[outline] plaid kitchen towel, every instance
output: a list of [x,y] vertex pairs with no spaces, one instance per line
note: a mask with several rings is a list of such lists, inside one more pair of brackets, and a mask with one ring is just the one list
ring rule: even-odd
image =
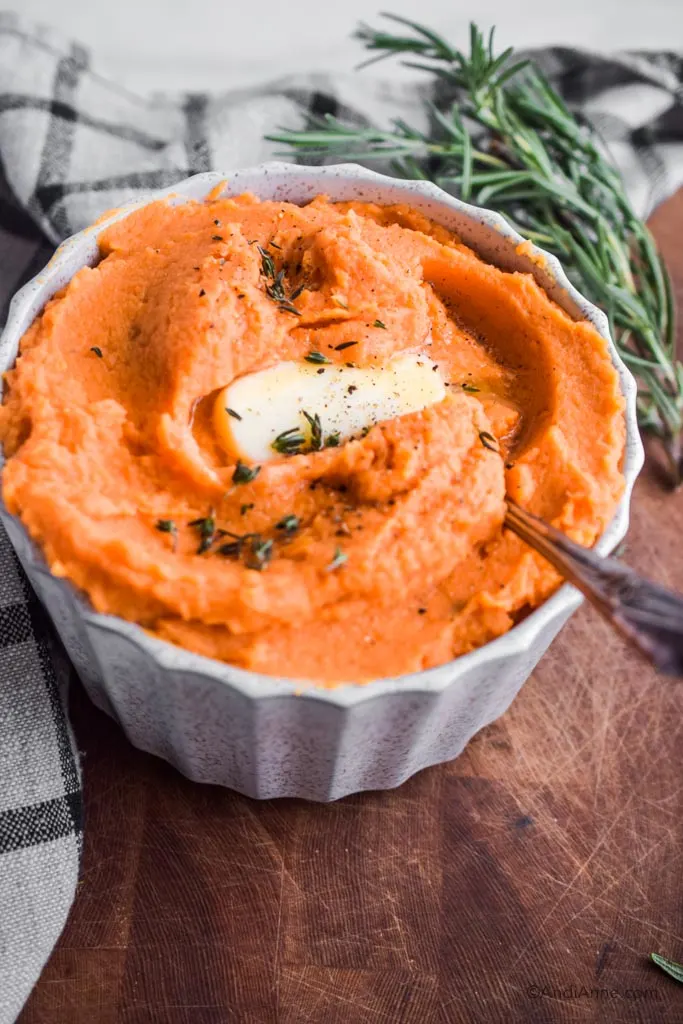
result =
[[[106,209],[199,171],[250,166],[274,155],[264,136],[278,127],[303,125],[307,114],[332,113],[351,122],[383,124],[399,115],[421,128],[424,100],[430,97],[426,86],[389,84],[360,73],[333,79],[313,74],[219,95],[136,96],[97,75],[86,50],[51,30],[27,24],[12,13],[0,14],[0,318],[11,291],[43,266],[56,242],[87,225]],[[29,591],[0,527],[0,1024],[15,1020],[65,923],[77,884],[81,839],[81,789],[78,761],[65,710],[68,670],[33,595]],[[557,48],[531,54],[568,101],[597,127],[623,174],[634,204],[643,214],[683,182],[683,59],[673,53],[600,55]]]

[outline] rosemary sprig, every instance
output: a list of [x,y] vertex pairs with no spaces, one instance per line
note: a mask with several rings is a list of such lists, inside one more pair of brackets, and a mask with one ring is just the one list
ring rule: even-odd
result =
[[656,953],[651,953],[650,955],[653,962],[678,982],[683,983],[683,965],[662,956]]
[[674,309],[670,279],[649,230],[633,211],[619,175],[604,154],[596,133],[578,121],[538,69],[526,62],[514,62],[512,48],[495,55],[492,32],[486,41],[478,27],[471,25],[469,53],[455,48],[441,36],[422,25],[394,15],[384,15],[409,31],[401,35],[361,26],[356,35],[377,60],[398,55],[410,56],[406,65],[427,71],[437,79],[445,101],[428,107],[429,131],[418,131],[399,118],[387,130],[350,126],[331,116],[312,118],[306,131],[281,131],[269,139],[287,144],[305,158],[366,161],[389,160],[394,171],[403,177],[428,179],[468,201],[500,210],[521,233],[560,258],[570,278],[589,299],[606,309],[616,346],[639,381],[638,412],[641,428],[661,440],[674,485],[683,481],[683,364],[676,359]]

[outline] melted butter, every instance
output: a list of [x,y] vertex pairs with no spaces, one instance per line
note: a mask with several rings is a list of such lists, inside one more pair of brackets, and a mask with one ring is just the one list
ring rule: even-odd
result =
[[213,412],[213,424],[219,444],[234,457],[260,463],[278,455],[277,439],[288,432],[290,438],[302,437],[306,445],[311,443],[311,423],[308,417],[319,418],[324,440],[331,437],[341,443],[359,434],[376,423],[417,411],[442,400],[446,394],[445,384],[436,364],[423,354],[403,354],[382,367],[360,367],[335,364],[318,365],[307,362],[282,362],[268,368],[238,378],[217,394]]

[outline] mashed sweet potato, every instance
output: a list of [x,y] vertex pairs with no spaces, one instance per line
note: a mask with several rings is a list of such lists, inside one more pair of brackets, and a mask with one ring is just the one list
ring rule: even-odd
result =
[[[456,238],[407,207],[330,202],[322,195],[304,208],[243,196],[175,206],[156,201],[103,231],[100,263],[80,271],[27,331],[0,410],[0,437],[7,460],[1,481],[4,500],[39,544],[54,574],[67,577],[87,594],[95,609],[135,621],[157,636],[202,654],[264,673],[329,682],[393,676],[440,664],[503,633],[555,589],[560,580],[548,565],[502,527],[506,494],[585,544],[592,544],[610,519],[622,491],[623,402],[606,343],[589,323],[575,323],[542,292],[530,275],[504,272],[483,262]],[[237,376],[316,350],[344,363],[351,340],[354,365],[380,365],[402,351],[424,350],[450,384],[444,402],[378,425],[345,445],[277,456],[260,467],[237,467],[216,441],[210,410],[211,398]],[[263,253],[269,254],[282,291],[273,291]]]

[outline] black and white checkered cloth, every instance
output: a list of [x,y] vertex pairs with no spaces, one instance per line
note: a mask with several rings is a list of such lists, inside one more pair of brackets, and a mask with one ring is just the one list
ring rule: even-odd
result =
[[[45,264],[56,242],[89,224],[106,209],[199,171],[249,166],[275,155],[263,136],[280,126],[299,127],[308,113],[332,113],[356,123],[386,124],[397,115],[421,128],[427,86],[389,84],[358,73],[332,80],[323,75],[284,79],[258,88],[211,95],[140,98],[102,78],[92,69],[88,52],[50,29],[28,25],[12,13],[0,14],[0,323],[12,291]],[[0,1024],[15,1020],[64,925],[75,893],[81,847],[81,788],[78,760],[65,712],[68,668],[0,530]],[[643,214],[683,182],[683,58],[673,53],[601,55],[556,48],[532,54],[568,101],[596,125],[624,176],[635,206]]]

